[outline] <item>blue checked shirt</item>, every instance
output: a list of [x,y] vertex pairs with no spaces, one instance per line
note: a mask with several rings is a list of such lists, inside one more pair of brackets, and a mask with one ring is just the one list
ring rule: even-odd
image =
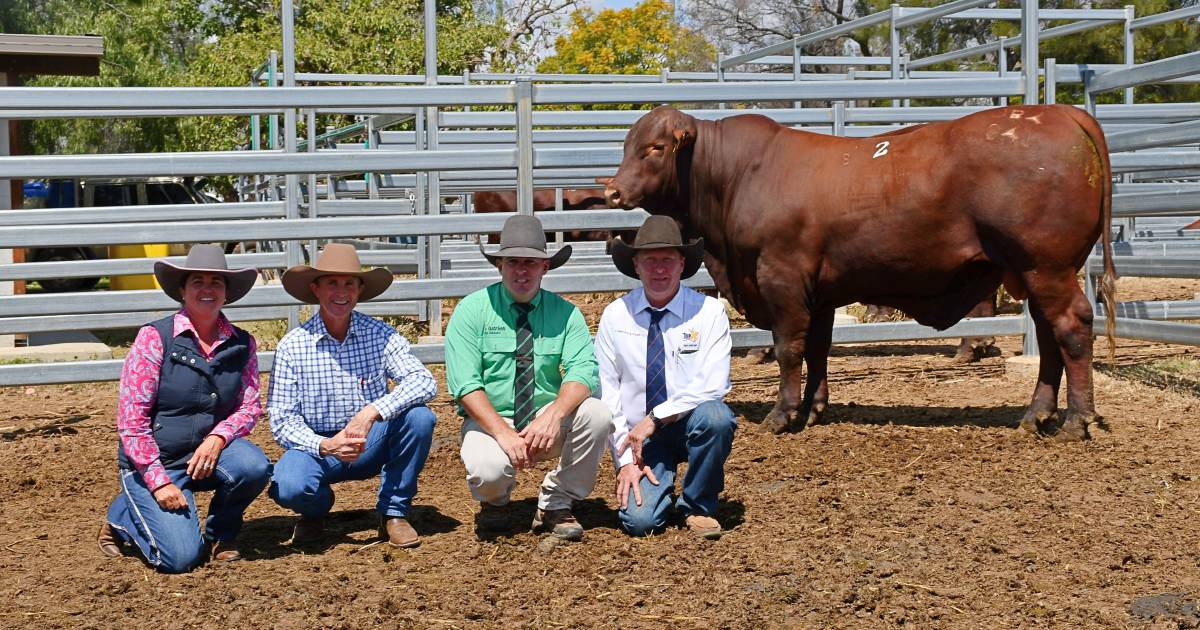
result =
[[[436,383],[430,372],[411,354],[408,341],[392,327],[381,321],[354,311],[345,341],[339,342],[329,334],[319,313],[286,335],[277,346],[268,392],[267,405],[272,436],[283,449],[295,449],[319,456],[319,445],[323,437],[340,431],[358,411],[368,404],[374,405],[385,421],[393,420],[409,408],[429,401],[436,395]],[[395,383],[394,390],[388,391],[388,379]]]

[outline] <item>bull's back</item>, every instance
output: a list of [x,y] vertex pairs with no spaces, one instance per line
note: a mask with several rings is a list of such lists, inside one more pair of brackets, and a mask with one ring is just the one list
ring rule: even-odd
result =
[[918,126],[904,132],[865,138],[837,138],[787,130],[765,152],[756,173],[757,184],[739,189],[739,211],[762,213],[766,229],[754,230],[764,253],[769,249],[796,257],[799,250],[814,251],[821,257],[821,275],[835,284],[851,275],[880,289],[924,279],[928,292],[937,293],[938,278],[950,284],[965,261],[985,259],[1010,268],[1035,256],[1050,265],[1077,265],[1099,235],[1104,180],[1109,172],[1102,134],[1089,116],[1065,105],[990,109],[953,121]]

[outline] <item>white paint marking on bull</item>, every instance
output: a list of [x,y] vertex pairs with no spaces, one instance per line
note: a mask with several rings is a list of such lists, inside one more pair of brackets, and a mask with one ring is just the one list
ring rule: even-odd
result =
[[1014,143],[1017,139],[1016,127],[1014,127],[1000,134],[1001,136],[1010,138]]
[[1036,115],[1025,119],[1039,125],[1042,124],[1040,120],[1040,118],[1042,114],[1040,113]]
[[878,158],[887,154],[890,143],[889,141],[884,141],[876,144],[876,150],[872,157],[874,158]]
[[1023,114],[1023,110],[1013,110],[1010,114],[1010,119],[1018,119],[1022,118]]

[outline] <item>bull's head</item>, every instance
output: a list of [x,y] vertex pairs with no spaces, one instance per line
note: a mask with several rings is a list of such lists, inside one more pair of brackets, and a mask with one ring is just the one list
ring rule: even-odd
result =
[[609,206],[629,209],[641,207],[652,213],[676,215],[687,206],[686,190],[692,147],[697,135],[696,119],[672,107],[661,105],[639,119],[629,130],[624,143],[624,155],[616,175],[605,182],[605,196]]

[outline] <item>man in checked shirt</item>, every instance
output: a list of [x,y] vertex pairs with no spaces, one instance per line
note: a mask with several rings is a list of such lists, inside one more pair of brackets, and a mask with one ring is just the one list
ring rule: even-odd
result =
[[572,513],[573,503],[590,495],[596,481],[598,467],[612,424],[611,412],[598,400],[589,397],[597,383],[597,366],[586,322],[575,305],[541,288],[542,275],[566,262],[572,250],[568,245],[549,255],[541,222],[536,217],[517,215],[505,221],[498,252],[483,254],[499,268],[502,280],[466,296],[454,310],[446,330],[445,359],[449,393],[458,401],[463,419],[460,450],[472,496],[481,503],[476,532],[482,537],[509,530],[507,505],[519,470],[556,457],[559,464],[543,478],[533,528],[567,540],[581,540],[584,531]]
[[[276,349],[267,402],[272,435],[285,451],[276,466],[268,494],[282,506],[301,514],[292,539],[294,545],[313,541],[322,537],[325,519],[335,502],[331,485],[346,480],[361,480],[381,476],[376,510],[380,513],[380,537],[395,547],[415,547],[420,539],[406,518],[417,489],[417,480],[431,447],[435,414],[424,404],[436,394],[436,384],[430,372],[410,353],[408,341],[388,324],[354,311],[357,302],[379,296],[392,282],[392,274],[382,267],[363,271],[354,247],[343,244],[328,244],[312,267],[302,265],[288,269],[281,280],[286,291],[303,302],[320,305],[318,314],[287,334]],[[388,381],[396,384],[389,393]]]

